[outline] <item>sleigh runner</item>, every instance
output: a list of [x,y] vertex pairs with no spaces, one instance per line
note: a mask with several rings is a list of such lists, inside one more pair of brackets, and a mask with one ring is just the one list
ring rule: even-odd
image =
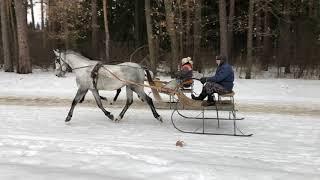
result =
[[[202,102],[188,98],[185,94],[181,93],[177,94],[178,101],[175,104],[173,111],[171,115],[171,121],[174,127],[181,132],[186,133],[198,134],[217,135],[240,136],[248,137],[253,135],[251,134],[245,134],[241,131],[237,125],[238,121],[244,120],[244,118],[237,118],[236,114],[237,112],[234,101],[234,91],[233,93],[222,95],[218,95],[218,99],[215,104],[216,105],[210,106],[203,106]],[[230,133],[221,132],[220,128],[223,121],[229,121],[228,124],[232,123],[232,132]],[[185,120],[197,121],[197,128],[186,128],[182,125],[188,122]],[[216,126],[219,129],[211,130],[207,127],[208,122],[213,120],[217,122]],[[208,111],[215,111],[215,116],[212,116],[212,113],[210,113],[211,117],[206,116]],[[226,111],[227,115],[222,116],[221,113]],[[179,121],[179,116],[180,118],[181,121]],[[192,113],[189,111],[193,111]]]

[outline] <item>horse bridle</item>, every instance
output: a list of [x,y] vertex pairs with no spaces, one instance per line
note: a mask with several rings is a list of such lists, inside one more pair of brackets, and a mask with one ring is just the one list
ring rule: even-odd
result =
[[[72,71],[78,69],[86,68],[87,67],[91,67],[95,65],[91,65],[83,66],[75,68],[71,68],[65,60],[64,61],[62,57],[61,56],[61,54],[63,53],[59,52],[58,60],[57,58],[56,61],[57,59],[60,66],[60,70],[63,71],[62,68],[62,66],[61,61],[65,63],[63,64],[66,64],[70,67]],[[66,56],[66,55],[67,54],[63,55]]]
[[58,63],[60,67],[60,71],[63,71],[61,62],[65,62],[63,63],[68,64],[62,59],[61,55],[61,52],[59,52],[59,55],[57,59],[56,57],[56,62]]

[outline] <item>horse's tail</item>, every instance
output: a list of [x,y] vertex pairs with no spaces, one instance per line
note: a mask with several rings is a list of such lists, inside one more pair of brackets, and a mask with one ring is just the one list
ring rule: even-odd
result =
[[[154,86],[156,85],[155,82],[154,82],[150,72],[148,69],[145,69],[146,74],[148,82],[150,86]],[[158,91],[156,90],[158,89],[152,88],[151,88],[153,95],[156,100],[161,100],[161,97]]]

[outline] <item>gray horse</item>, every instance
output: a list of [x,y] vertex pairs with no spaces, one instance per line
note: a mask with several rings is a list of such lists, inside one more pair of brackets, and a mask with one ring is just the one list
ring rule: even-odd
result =
[[[73,51],[68,50],[64,52],[60,52],[56,50],[54,52],[56,56],[55,64],[56,66],[55,73],[57,77],[63,76],[66,72],[69,65],[72,70],[76,75],[76,80],[78,88],[77,92],[65,121],[68,122],[71,120],[74,108],[75,108],[76,104],[80,102],[89,90],[91,91],[95,99],[98,106],[110,120],[120,121],[123,117],[125,113],[130,106],[133,102],[133,92],[135,92],[142,101],[146,102],[150,107],[153,114],[156,119],[162,122],[162,118],[157,112],[155,108],[152,100],[144,91],[144,85],[145,71],[148,76],[148,80],[152,80],[150,73],[147,69],[145,69],[138,64],[129,62],[119,64],[115,65],[104,65],[98,70],[97,75],[98,76],[97,81],[95,86],[94,84],[94,80],[91,75],[93,70],[97,64],[97,61],[93,61]],[[121,88],[126,86],[126,90],[127,100],[125,106],[119,115],[115,120],[114,117],[109,111],[105,110],[102,104],[100,96],[98,90],[102,90],[113,91]]]
[[[56,76],[59,77],[65,77],[66,72],[72,72],[72,68],[68,65],[67,64],[67,68],[64,66],[62,66],[63,70],[61,69],[59,73],[57,72],[56,71]],[[113,99],[109,104],[112,105],[115,103],[121,91],[121,88],[116,90],[116,93]],[[105,97],[100,95],[101,100],[103,100],[107,101],[109,100]],[[85,99],[85,94],[82,99],[78,102],[82,104]],[[56,67],[60,67],[60,65],[56,60],[55,65]],[[90,60],[93,62],[98,63],[100,62],[98,61]]]

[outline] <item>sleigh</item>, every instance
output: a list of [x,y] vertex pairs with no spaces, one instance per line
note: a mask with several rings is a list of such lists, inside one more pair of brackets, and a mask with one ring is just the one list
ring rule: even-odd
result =
[[[181,132],[186,133],[196,134],[217,135],[237,136],[248,137],[252,136],[252,134],[246,134],[241,131],[237,123],[240,121],[244,120],[244,118],[237,118],[237,111],[234,98],[235,92],[230,93],[221,95],[216,94],[217,97],[215,105],[211,106],[204,106],[202,101],[194,100],[187,96],[188,94],[193,93],[193,87],[188,88],[184,88],[183,84],[179,84],[176,88],[166,88],[167,82],[156,81],[155,86],[160,87],[158,92],[168,94],[170,97],[170,104],[169,108],[173,110],[171,117],[171,121],[175,129]],[[230,131],[226,132],[227,128]]]

